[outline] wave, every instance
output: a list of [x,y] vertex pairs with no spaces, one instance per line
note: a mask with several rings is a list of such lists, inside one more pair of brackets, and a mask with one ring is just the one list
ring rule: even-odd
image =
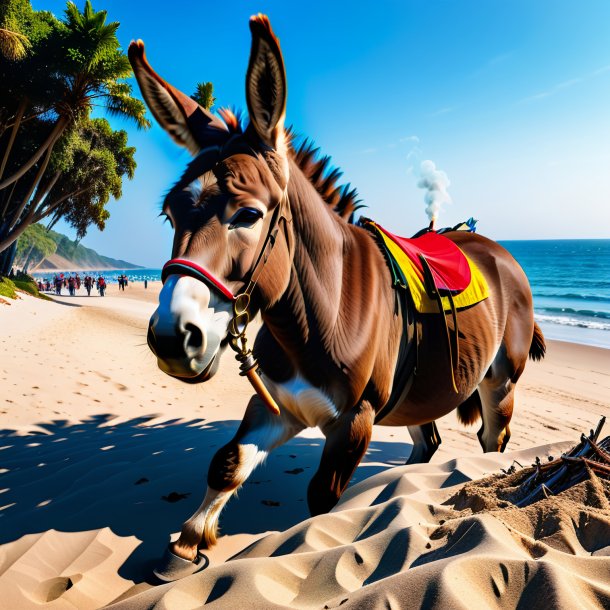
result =
[[532,286],[535,292],[537,288],[551,288],[557,290],[570,290],[579,289],[584,292],[595,290],[600,290],[605,291],[610,289],[610,282],[605,280],[591,279],[585,277],[569,276],[561,277],[556,270],[550,269],[546,272],[546,277],[536,275],[532,273],[527,274],[531,286]]
[[538,312],[544,312],[548,314],[569,314],[573,316],[580,316],[590,318],[599,318],[605,320],[610,320],[610,312],[605,311],[583,310],[578,310],[568,307],[538,307],[534,309]]
[[610,303],[610,296],[596,295],[577,293],[565,292],[567,293],[545,293],[533,292],[533,298],[551,298],[564,299],[579,300],[591,302],[597,302]]
[[562,316],[558,316],[536,313],[534,318],[539,322],[543,322],[565,326],[592,329],[606,331],[610,331],[610,323],[600,322]]

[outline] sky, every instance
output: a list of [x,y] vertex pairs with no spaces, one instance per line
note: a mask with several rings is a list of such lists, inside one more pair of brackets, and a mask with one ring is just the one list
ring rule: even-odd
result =
[[[473,216],[479,220],[478,231],[493,239],[610,238],[610,1],[582,0],[578,3],[561,0],[377,0],[373,2],[316,0],[304,2],[234,0],[230,1],[93,0],[94,9],[107,9],[109,20],[121,22],[118,37],[125,50],[132,39],[143,38],[151,65],[166,80],[189,95],[198,81],[212,81],[218,106],[245,108],[245,76],[250,49],[249,16],[260,11],[268,15],[283,51],[288,83],[287,120],[300,135],[311,137],[343,172],[343,180],[356,187],[367,209],[362,212],[394,232],[408,236],[428,224],[420,174],[421,162],[431,161],[448,176],[450,203],[443,206],[437,225],[446,227]],[[102,254],[155,268],[171,257],[171,228],[157,216],[164,195],[186,166],[190,155],[177,147],[156,123],[150,131],[138,131],[130,124],[111,118],[114,127],[128,130],[130,144],[136,147],[137,172],[133,181],[125,183],[121,200],[108,204],[111,216],[103,233],[92,228],[82,242]],[[32,0],[33,7],[63,15],[66,1]],[[55,229],[70,235],[75,233],[59,222]]]

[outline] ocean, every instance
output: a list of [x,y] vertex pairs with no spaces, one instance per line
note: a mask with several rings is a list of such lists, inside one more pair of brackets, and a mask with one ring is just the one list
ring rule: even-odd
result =
[[[547,338],[597,346],[610,349],[610,239],[604,240],[545,240],[503,241],[499,242],[513,255],[523,268],[529,279],[533,294],[536,319]],[[111,283],[115,283],[119,275],[126,274],[131,281],[160,280],[161,269],[151,268],[99,272]],[[33,273],[36,278],[52,278],[53,273]]]
[[510,252],[521,265],[529,279],[534,299],[535,317],[547,338],[598,346],[610,349],[610,239],[597,240],[549,240],[503,241],[499,242]]

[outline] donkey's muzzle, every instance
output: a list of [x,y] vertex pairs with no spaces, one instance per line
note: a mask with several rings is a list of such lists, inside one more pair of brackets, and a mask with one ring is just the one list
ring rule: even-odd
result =
[[210,362],[202,362],[201,357],[205,351],[205,337],[203,331],[196,325],[192,323],[185,324],[183,328],[177,328],[170,334],[159,332],[152,321],[148,328],[147,341],[152,352],[157,356],[159,367],[168,374],[180,378],[199,378],[205,367],[209,368]]
[[148,331],[148,344],[158,360],[158,366],[163,372],[187,382],[196,383],[204,381],[213,375],[217,370],[221,344],[227,333],[227,327],[231,317],[231,303],[223,299],[218,299],[205,283],[189,276],[170,275],[166,280],[159,296],[159,305],[150,320]]

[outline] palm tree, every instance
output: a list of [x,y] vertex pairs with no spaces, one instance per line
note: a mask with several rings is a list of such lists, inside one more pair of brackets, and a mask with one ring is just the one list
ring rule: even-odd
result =
[[209,82],[198,82],[196,86],[196,92],[190,97],[194,100],[200,104],[204,109],[210,110],[215,103],[216,99],[213,95],[213,83]]
[[94,223],[101,231],[109,214],[105,207],[111,197],[120,200],[124,178],[132,179],[136,168],[134,156],[135,148],[128,145],[127,133],[122,130],[114,131],[106,119],[82,119],[67,131],[53,152],[49,167],[49,175],[42,180],[30,200],[27,210],[13,228],[9,236],[4,239],[0,236],[0,252],[7,248],[34,224],[52,216],[54,224],[59,218],[63,218],[76,229],[78,238],[83,238],[89,225]]
[[144,103],[131,96],[131,86],[120,81],[130,76],[132,72],[127,56],[122,52],[116,34],[119,22],[106,23],[107,11],[94,11],[90,0],[86,0],[82,14],[74,2],[68,2],[64,20],[60,25],[58,42],[62,55],[62,65],[58,67],[58,75],[62,85],[61,97],[53,103],[57,119],[51,131],[30,159],[11,175],[0,182],[0,190],[11,185],[33,167],[56,143],[68,126],[96,105],[105,107],[109,114],[124,117],[133,121],[140,128],[150,128],[150,122],[146,119]]
[[[67,2],[64,20],[58,23],[55,32],[44,40],[44,44],[36,51],[49,60],[49,69],[55,72],[58,95],[50,104],[55,118],[50,130],[36,149],[10,176],[0,180],[0,190],[7,189],[37,165],[31,186],[25,190],[26,195],[0,219],[0,251],[11,245],[19,236],[12,231],[18,223],[23,230],[22,216],[47,169],[53,149],[68,127],[87,117],[94,106],[101,106],[111,115],[127,118],[141,128],[150,128],[144,104],[131,95],[131,86],[122,80],[132,75],[130,63],[120,47],[116,34],[119,22],[106,23],[107,11],[94,11],[90,0],[86,0],[82,14],[74,2]],[[8,148],[4,151],[3,168],[10,152]],[[14,132],[22,118],[23,112],[12,127]],[[59,58],[58,63],[53,65],[54,58]]]
[[28,50],[31,46],[29,39],[24,35],[6,27],[0,27],[0,54],[6,59],[12,61],[17,61],[23,59],[26,55]]

